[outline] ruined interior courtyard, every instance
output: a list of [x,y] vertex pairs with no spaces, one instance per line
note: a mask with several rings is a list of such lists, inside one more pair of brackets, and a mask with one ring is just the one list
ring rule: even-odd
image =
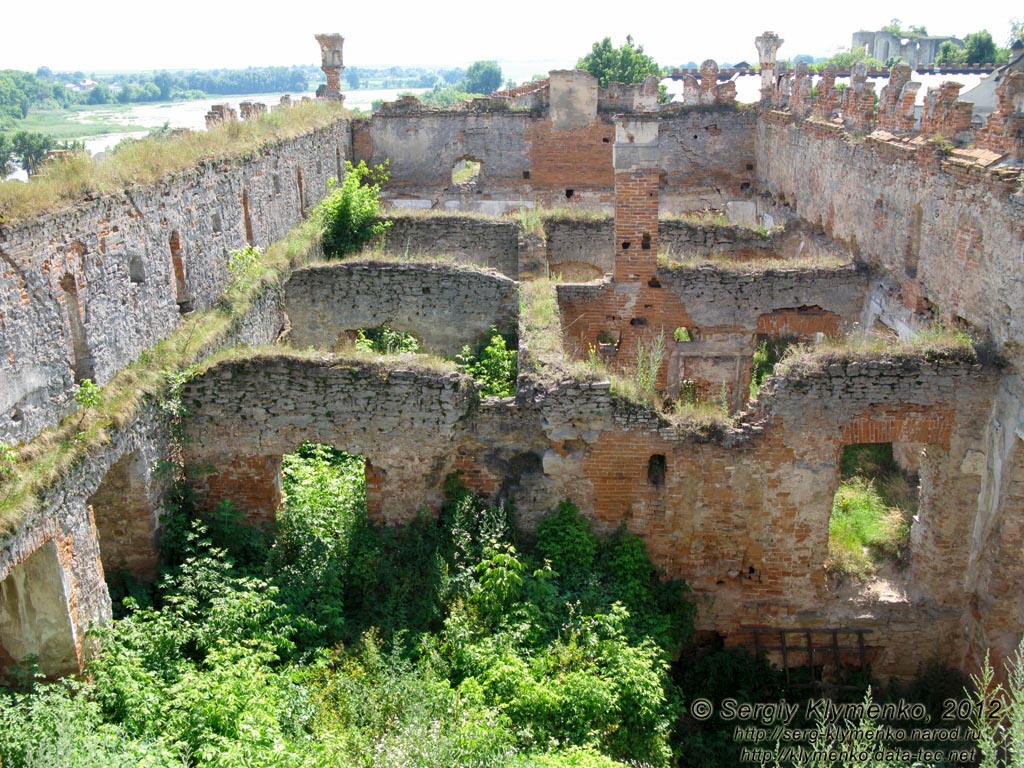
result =
[[[18,470],[0,478],[0,501],[7,506],[0,558],[0,663],[35,654],[47,674],[77,672],[88,652],[87,630],[112,616],[104,572],[122,567],[143,580],[156,574],[162,508],[170,481],[161,464],[212,468],[191,478],[206,506],[229,498],[255,522],[272,520],[280,502],[281,457],[310,440],[366,457],[368,511],[373,521],[396,525],[441,504],[444,477],[457,470],[471,489],[493,500],[510,499],[527,529],[567,497],[603,532],[622,526],[641,536],[662,573],[690,584],[700,631],[752,649],[768,629],[851,633],[876,676],[911,677],[925,658],[972,671],[989,648],[997,660],[1014,652],[1024,631],[1024,384],[1021,380],[1024,291],[1024,72],[1007,73],[1000,85],[998,107],[980,128],[949,87],[928,94],[921,117],[915,117],[913,72],[897,66],[877,99],[862,71],[843,89],[828,72],[813,91],[810,73],[775,71],[779,36],[759,36],[761,103],[737,105],[734,82],[711,61],[684,76],[683,102],[659,105],[657,79],[603,89],[584,71],[555,71],[546,80],[442,110],[404,99],[272,146],[257,156],[203,165],[156,185],[114,192],[58,212],[0,226],[0,441],[16,446]],[[293,255],[197,356],[197,367],[181,387],[184,420],[150,397],[34,486],[24,468],[46,459],[54,429],[78,431],[77,385],[87,378],[105,388],[154,358],[157,344],[193,333],[188,324],[217,311],[231,280],[227,254],[248,244],[268,249],[308,215],[347,161],[390,166],[383,194],[392,227],[355,258],[325,262],[315,250]],[[844,589],[827,575],[829,525],[844,447],[884,443],[920,483],[904,572],[888,590]],[[451,356],[497,327],[518,336],[519,370],[514,398],[486,398],[463,372],[408,357],[371,358],[336,349],[352,331],[384,325],[413,334],[428,352]],[[603,372],[627,372],[657,338],[655,385],[661,403],[714,403],[728,413],[712,423],[624,396]],[[750,397],[753,360],[759,341],[783,338],[804,346]],[[341,70],[341,38],[321,35],[329,88]],[[974,346],[929,345],[936,323],[971,335]]]

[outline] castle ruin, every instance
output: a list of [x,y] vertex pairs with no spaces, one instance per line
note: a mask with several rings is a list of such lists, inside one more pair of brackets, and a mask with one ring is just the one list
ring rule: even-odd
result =
[[[764,630],[856,631],[861,655],[878,675],[912,676],[925,658],[972,670],[986,651],[1009,655],[1024,633],[1024,354],[1024,212],[1021,77],[1006,78],[995,115],[978,131],[952,85],[937,89],[916,121],[910,72],[897,66],[877,101],[863,70],[842,90],[827,71],[814,92],[809,71],[777,72],[778,35],[759,36],[761,102],[752,108],[735,104],[735,84],[711,61],[684,75],[683,103],[658,104],[656,79],[601,89],[585,71],[555,71],[546,80],[443,110],[402,99],[367,117],[347,118],[242,161],[208,163],[155,185],[84,200],[73,209],[0,226],[0,438],[26,457],[45,455],[49,430],[79,418],[75,386],[87,378],[104,387],[155,356],[157,346],[216,308],[229,282],[228,253],[247,244],[270,246],[304,218],[347,160],[391,163],[385,194],[396,223],[376,252],[351,260],[316,264],[316,253],[297,260],[224,329],[219,344],[260,348],[207,364],[182,387],[183,423],[151,397],[25,498],[17,477],[0,483],[0,500],[11,509],[0,547],[0,664],[34,654],[49,675],[80,670],[89,626],[109,620],[111,607],[103,573],[122,568],[143,579],[155,574],[161,509],[170,482],[160,463],[213,468],[192,481],[207,505],[229,497],[255,521],[271,520],[280,501],[280,458],[308,439],[366,456],[368,510],[375,521],[396,525],[440,504],[444,476],[458,470],[471,488],[493,499],[512,498],[527,527],[568,497],[603,531],[623,525],[643,537],[658,567],[692,585],[700,630],[751,648]],[[920,507],[912,526],[906,588],[882,596],[844,593],[825,576],[829,521],[844,446],[885,442],[920,478]],[[371,361],[330,353],[339,336],[384,323],[416,334],[428,350],[447,354],[481,338],[490,326],[518,327],[521,366],[515,398],[483,398],[467,375],[403,362]],[[873,327],[906,339],[936,317],[980,341],[978,354],[834,353],[820,364],[775,371],[755,400],[747,401],[756,339],[790,335],[806,342]],[[720,396],[737,418],[722,428],[697,428],[616,395],[607,381],[578,373],[591,351],[621,369],[658,333],[668,333],[656,388],[674,398],[685,386],[706,400]],[[548,272],[580,277],[552,287],[557,332],[542,338],[521,313],[520,291]],[[320,35],[329,98],[340,98],[341,37]],[[507,211],[558,207],[596,214],[546,218],[541,232]],[[670,214],[708,209],[727,211],[731,224],[696,223]],[[470,159],[481,167],[472,184],[453,183],[452,170]],[[415,253],[449,255],[446,260],[406,259]]]

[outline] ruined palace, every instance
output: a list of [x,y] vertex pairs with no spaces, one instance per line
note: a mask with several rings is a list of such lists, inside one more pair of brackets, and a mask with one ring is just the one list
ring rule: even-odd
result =
[[[378,522],[396,525],[440,504],[444,477],[457,470],[472,489],[495,500],[510,498],[526,528],[570,497],[601,531],[623,526],[640,535],[663,573],[691,584],[699,630],[750,648],[768,631],[802,629],[810,645],[855,629],[856,653],[879,675],[912,676],[926,658],[970,670],[989,648],[999,657],[1012,653],[1024,633],[1024,202],[1024,72],[1003,75],[994,112],[981,124],[952,82],[926,93],[921,106],[911,68],[897,65],[878,95],[862,70],[839,88],[836,72],[778,71],[778,35],[757,37],[758,75],[721,71],[713,60],[682,74],[682,101],[659,104],[657,79],[603,89],[584,71],[555,71],[545,80],[441,110],[406,98],[239,158],[207,163],[154,184],[115,191],[38,218],[0,223],[0,440],[12,447],[0,478],[0,665],[34,654],[47,674],[77,671],[88,651],[87,630],[112,615],[104,573],[123,568],[142,579],[155,574],[168,466],[210,468],[189,476],[207,505],[229,498],[254,521],[272,520],[280,500],[281,457],[310,439],[366,457],[368,512]],[[883,442],[920,481],[918,510],[911,527],[907,570],[892,590],[843,589],[826,574],[830,517],[845,446]],[[190,324],[217,313],[232,278],[228,254],[248,244],[267,248],[308,216],[348,160],[390,164],[384,194],[393,226],[372,250],[353,259],[323,262],[315,251],[291,256],[204,349],[190,349]],[[518,330],[520,361],[515,398],[485,398],[469,377],[451,368],[333,352],[340,337],[384,324],[415,334],[427,351],[451,355],[495,326]],[[106,390],[127,376],[142,378],[171,340],[188,350],[198,367],[178,379],[182,409],[166,408],[167,394],[151,395],[102,429],[78,435],[90,408],[75,394],[86,379]],[[654,336],[664,340],[655,386],[667,398],[721,401],[733,420],[711,427],[676,419],[620,394],[586,365],[595,356],[610,370],[627,370]],[[800,364],[781,366],[749,400],[752,357],[759,339],[794,336],[809,350]],[[977,350],[935,352],[900,343],[935,322],[970,333]],[[322,34],[327,100],[340,101],[341,36]],[[526,314],[530,286],[543,284],[552,327],[541,329]],[[869,332],[887,341],[814,353],[817,341]],[[760,78],[759,104],[737,105],[735,77]],[[722,211],[720,219],[679,216],[706,210]]]

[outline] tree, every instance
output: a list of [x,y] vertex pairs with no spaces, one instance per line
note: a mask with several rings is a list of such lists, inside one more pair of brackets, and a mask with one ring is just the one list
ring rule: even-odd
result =
[[350,67],[345,70],[345,76],[350,89],[355,90],[359,89],[360,85],[360,79],[359,70],[354,67]]
[[648,55],[644,54],[642,46],[635,46],[631,35],[627,35],[625,43],[618,49],[613,48],[610,36],[597,43],[593,43],[592,51],[577,62],[576,67],[587,71],[597,78],[599,87],[607,88],[609,82],[635,83],[640,82],[650,75],[658,75],[660,71],[658,64]]
[[112,102],[112,96],[109,87],[104,83],[99,83],[90,90],[88,100],[88,104],[106,104]]
[[838,52],[828,59],[816,66],[819,71],[823,71],[830,64],[834,66],[840,72],[849,72],[855,64],[862,62],[870,69],[883,69],[884,63],[869,56],[864,47],[857,47],[849,51],[842,51]]
[[490,94],[499,88],[503,80],[501,69],[495,61],[478,61],[470,65],[463,81],[462,90],[468,93],[479,94]]
[[53,138],[41,133],[18,131],[12,138],[14,156],[18,159],[23,169],[30,175],[37,172],[49,153],[55,146]]
[[170,99],[172,88],[177,85],[177,79],[167,71],[161,71],[154,76],[153,81],[159,89],[160,100],[165,101]]
[[10,139],[4,134],[0,133],[0,180],[11,174],[15,169],[14,161],[15,149]]
[[975,64],[991,63],[995,61],[997,50],[991,34],[985,30],[966,35],[964,47],[966,63]]
[[1012,47],[1015,42],[1019,40],[1024,41],[1024,16],[1010,19],[1010,33],[1005,46],[1008,48]]
[[940,44],[936,57],[936,63],[940,65],[959,65],[964,63],[966,58],[966,54],[964,50],[951,41],[945,41]]

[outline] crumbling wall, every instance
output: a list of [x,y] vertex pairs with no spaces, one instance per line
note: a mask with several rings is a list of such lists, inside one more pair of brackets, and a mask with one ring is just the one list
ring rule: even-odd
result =
[[[147,579],[155,576],[161,506],[172,476],[157,471],[162,462],[177,455],[167,412],[157,403],[147,400],[134,415],[124,414],[125,426],[108,426],[109,438],[40,492],[38,500],[26,515],[0,539],[0,584],[15,573],[16,579],[0,593],[0,611],[26,611],[25,591],[45,590],[45,621],[21,621],[6,639],[1,636],[0,668],[19,659],[14,655],[25,649],[47,650],[41,661],[43,671],[52,674],[79,670],[86,657],[86,629],[109,620],[112,611],[104,575],[123,568],[137,578]],[[283,326],[279,291],[270,287],[255,298],[248,313],[227,330],[226,345],[273,343]],[[17,573],[31,559],[33,576],[24,581]],[[59,602],[64,600],[67,623],[54,613]],[[33,581],[41,575],[49,586],[36,586]],[[55,547],[56,560],[41,551]]]
[[[619,367],[628,372],[635,363],[635,347],[624,349],[620,340],[631,334],[649,344],[660,334],[666,351],[658,383],[672,395],[677,395],[684,381],[693,382],[697,396],[716,401],[724,384],[729,405],[737,409],[746,399],[756,334],[780,335],[825,333],[833,336],[838,330],[849,330],[860,317],[868,281],[867,274],[851,265],[843,267],[748,270],[706,266],[659,268],[654,280],[643,284],[611,282],[556,286],[567,353],[579,359],[585,357],[591,347],[614,354]],[[686,328],[690,341],[674,341],[675,329]]]
[[703,208],[723,208],[727,201],[746,198],[750,195],[755,176],[756,135],[757,113],[750,109],[719,107],[710,109],[684,109],[675,114],[670,111],[662,114],[659,148],[663,175],[661,187],[662,203],[665,210],[699,210]]
[[1024,319],[1016,309],[1024,304],[1024,286],[1015,277],[1024,254],[1024,231],[1019,223],[1024,212],[1024,197],[1016,179],[1004,179],[1001,174],[947,160],[942,153],[928,146],[918,149],[871,138],[855,142],[843,134],[763,120],[759,126],[757,165],[760,185],[810,223],[820,225],[827,234],[859,251],[861,261],[884,269],[900,285],[905,306],[921,310],[926,299],[948,322],[960,317],[974,327],[990,331],[999,343],[1024,343]]
[[[913,675],[920,660],[933,656],[955,665],[965,650],[956,627],[970,598],[961,578],[969,556],[970,515],[952,512],[970,509],[981,479],[967,466],[974,436],[986,418],[994,381],[969,364],[894,360],[857,363],[855,359],[771,381],[759,399],[759,409],[736,430],[711,439],[677,430],[649,411],[617,401],[607,390],[560,388],[543,403],[546,429],[553,441],[544,468],[564,481],[601,530],[611,531],[621,524],[643,537],[656,563],[672,576],[686,578],[697,594],[699,625],[724,634],[728,643],[744,643],[744,626],[831,626],[855,623],[876,630],[869,641],[885,650],[876,658],[875,673]],[[922,471],[923,493],[911,551],[913,592],[891,605],[868,605],[832,598],[823,567],[827,555],[828,523],[844,444],[901,441],[925,444],[930,466]],[[655,456],[664,461],[665,473],[650,472]]]
[[470,159],[483,163],[476,185],[481,194],[508,193],[523,184],[523,173],[530,171],[529,144],[525,139],[530,127],[530,113],[504,110],[494,112],[462,110],[440,111],[416,106],[406,110],[378,110],[371,119],[358,121],[354,124],[355,160],[365,160],[371,166],[388,161],[390,176],[385,192],[388,197],[416,196],[433,199],[452,185],[452,170],[461,160]]
[[288,342],[297,349],[312,347],[328,351],[349,340],[347,335],[359,329],[374,328],[384,325],[415,335],[427,351],[450,356],[459,353],[464,345],[474,346],[486,337],[489,326],[515,330],[518,316],[518,292],[516,283],[504,276],[443,264],[374,262],[342,262],[308,267],[294,272],[285,287],[285,308],[290,324]]
[[[658,223],[658,237],[660,252],[673,260],[681,261],[725,255],[731,259],[742,260],[804,256],[814,254],[834,257],[845,252],[842,246],[821,242],[807,233],[760,232],[749,227],[706,223],[680,218],[662,218]],[[558,272],[560,264],[589,265],[595,270],[595,277],[612,272],[614,267],[614,227],[612,216],[579,218],[554,216],[544,218],[548,266],[552,272]]]
[[348,146],[348,122],[344,122],[277,144],[251,160],[208,163],[155,185],[108,195],[66,211],[2,228],[0,242],[0,441],[27,440],[74,408],[73,383],[86,377],[101,384],[178,326],[183,313],[212,306],[228,282],[228,253],[249,243],[265,246],[282,237],[326,190],[327,177],[337,174],[336,160]]
[[226,498],[245,502],[240,507],[253,521],[272,519],[280,502],[279,487],[280,456],[311,440],[366,457],[374,469],[376,498],[369,504],[372,520],[394,523],[411,520],[423,505],[435,508],[440,504],[444,477],[456,468],[457,441],[468,427],[469,418],[479,402],[476,385],[463,374],[418,369],[415,364],[385,366],[361,361],[289,357],[284,355],[258,357],[220,364],[187,385],[182,397],[189,410],[186,462],[211,468],[209,474],[196,481],[200,496],[211,506]]

